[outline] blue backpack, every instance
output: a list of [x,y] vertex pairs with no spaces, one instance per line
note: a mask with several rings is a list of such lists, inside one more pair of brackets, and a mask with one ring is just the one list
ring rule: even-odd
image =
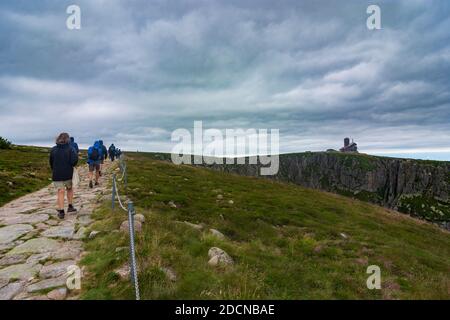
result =
[[97,147],[93,146],[91,146],[88,150],[88,159],[92,161],[96,161],[100,160],[101,156],[101,152]]

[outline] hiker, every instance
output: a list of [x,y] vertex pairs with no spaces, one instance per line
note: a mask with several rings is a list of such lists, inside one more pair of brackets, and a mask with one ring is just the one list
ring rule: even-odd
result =
[[116,149],[114,145],[115,144],[111,144],[108,150],[108,152],[111,162],[113,162],[115,158],[116,154]]
[[74,137],[70,137],[70,144],[72,148],[74,148],[75,151],[78,156],[79,153],[79,149],[78,144],[74,141]]
[[93,181],[92,183],[93,176],[94,170],[95,172],[95,185],[98,186],[99,184],[98,182],[100,174],[100,167],[102,159],[102,149],[99,141],[95,141],[94,145],[88,148],[88,158],[87,162],[89,166],[89,187],[93,189]]
[[104,161],[105,160],[106,160],[108,155],[107,152],[106,146],[104,146],[103,141],[104,140],[99,140],[99,141],[101,148],[101,161],[99,175],[102,176],[102,172]]
[[52,177],[53,183],[57,191],[57,196],[58,216],[61,220],[65,217],[64,204],[64,200],[65,192],[67,191],[68,208],[67,212],[74,212],[78,211],[73,206],[73,198],[74,194],[72,184],[73,171],[78,162],[78,155],[73,147],[71,146],[70,141],[69,134],[65,133],[60,133],[56,139],[56,145],[51,150],[49,160],[50,166],[52,170]]

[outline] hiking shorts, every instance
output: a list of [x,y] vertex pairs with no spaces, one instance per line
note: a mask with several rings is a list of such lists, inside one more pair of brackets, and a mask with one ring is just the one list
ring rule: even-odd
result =
[[54,187],[58,190],[65,189],[69,190],[72,189],[72,180],[68,180],[64,181],[53,181]]
[[100,171],[100,161],[92,163],[89,164],[89,172],[94,172],[94,170],[98,172]]

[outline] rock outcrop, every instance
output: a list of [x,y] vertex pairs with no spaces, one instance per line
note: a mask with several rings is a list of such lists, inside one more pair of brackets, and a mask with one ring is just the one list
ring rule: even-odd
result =
[[232,265],[234,262],[232,258],[223,250],[219,248],[215,247],[213,247],[209,250],[208,255],[210,259],[208,263],[210,266],[227,265]]
[[[280,155],[280,160],[278,175],[265,177],[293,183],[306,187],[338,193],[374,203],[433,222],[445,228],[450,229],[450,162],[432,161],[379,157],[362,154],[348,154],[336,152],[305,153]],[[217,170],[244,175],[258,176],[262,165],[220,165],[215,164],[206,166]]]

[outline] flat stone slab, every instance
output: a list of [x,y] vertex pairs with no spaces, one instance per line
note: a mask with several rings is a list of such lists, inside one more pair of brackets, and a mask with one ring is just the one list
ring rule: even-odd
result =
[[67,260],[76,259],[80,254],[82,250],[82,242],[78,241],[68,241],[63,244],[59,249],[52,253],[52,259],[57,260]]
[[62,277],[43,280],[39,282],[32,284],[27,287],[27,292],[32,293],[38,291],[56,288],[59,287],[65,286],[66,282],[66,276],[62,276]]
[[52,227],[46,230],[42,233],[42,236],[52,238],[64,238],[69,239],[73,238],[74,234],[74,226],[72,225],[68,225],[66,226],[58,226]]
[[[10,215],[19,213],[24,214],[28,214],[38,209],[35,205],[26,205],[25,206],[23,202],[19,205],[15,207],[12,203],[8,208],[8,205],[3,206],[5,207],[0,208],[0,216],[8,216]],[[14,200],[18,203],[20,203],[20,198],[16,200]]]
[[0,270],[0,277],[1,279],[12,280],[20,279],[21,280],[27,280],[30,278],[35,276],[39,271],[42,267],[42,265],[38,264],[17,264],[19,265],[14,265],[4,268]]
[[40,234],[40,231],[35,229],[31,231],[24,236],[20,238],[20,241],[25,240],[25,241],[34,238]]
[[23,289],[24,285],[24,283],[22,282],[14,282],[16,283],[11,283],[7,285],[0,289],[0,300],[11,300],[15,296]]
[[34,229],[31,225],[23,224],[15,224],[17,225],[12,225],[1,228],[0,229],[0,244],[5,244],[13,241],[19,238]]
[[42,267],[39,273],[39,276],[44,279],[51,278],[56,278],[66,274],[68,271],[67,269],[69,266],[76,265],[76,262],[72,260],[67,260],[69,261],[65,261],[56,263]]
[[55,289],[48,293],[47,296],[50,300],[63,300],[66,298],[67,294],[67,288],[57,288],[59,289]]
[[45,214],[15,214],[13,215],[7,216],[1,219],[0,218],[0,223],[4,225],[23,224],[33,224],[33,225],[38,223],[43,222],[49,219],[49,215]]
[[47,260],[51,257],[51,253],[49,252],[45,253],[39,253],[31,255],[26,261],[28,263],[41,263]]
[[40,237],[42,238],[31,239],[22,244],[17,246],[7,253],[7,255],[19,254],[24,253],[42,253],[56,251],[61,247],[60,243],[56,240]]
[[7,266],[11,265],[24,263],[26,261],[27,257],[25,254],[19,254],[15,255],[7,255],[0,259],[0,266]]
[[77,221],[80,225],[85,226],[89,225],[92,221],[92,220],[89,215],[83,215],[78,217]]
[[92,211],[85,208],[80,208],[77,213],[78,218],[79,217],[84,216],[90,216],[92,213]]
[[7,243],[3,244],[0,244],[0,251],[8,250],[14,247],[15,247],[16,244],[12,243]]
[[74,226],[76,218],[74,215],[67,215],[67,213],[64,219],[64,220],[61,221],[56,225],[68,227],[69,226]]
[[46,224],[44,223],[37,223],[35,226],[38,230],[43,231],[48,229],[50,227]]

